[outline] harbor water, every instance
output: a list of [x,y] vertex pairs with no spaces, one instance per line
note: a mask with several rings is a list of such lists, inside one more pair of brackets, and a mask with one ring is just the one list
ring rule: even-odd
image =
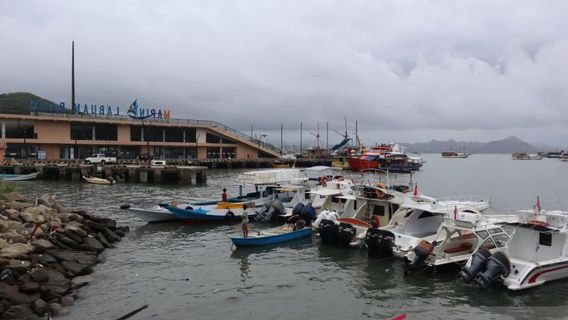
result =
[[[95,282],[78,290],[79,298],[68,315],[60,319],[114,319],[145,304],[149,307],[130,319],[388,319],[406,312],[408,319],[508,319],[565,318],[568,307],[568,281],[558,281],[521,292],[513,292],[500,288],[481,290],[463,285],[457,278],[458,268],[404,276],[402,262],[394,259],[368,259],[365,250],[340,248],[322,245],[317,237],[276,246],[242,250],[233,249],[228,235],[240,232],[240,225],[190,225],[179,223],[145,224],[118,207],[127,203],[148,207],[165,201],[220,198],[222,188],[226,187],[230,196],[238,195],[237,175],[243,170],[209,170],[207,184],[191,186],[130,184],[100,185],[62,181],[27,181],[15,183],[16,188],[30,195],[53,194],[67,206],[83,208],[115,219],[122,225],[130,225],[131,231],[116,248],[103,252],[104,262],[95,267]],[[426,162],[422,170],[413,176],[421,192],[433,196],[454,196],[460,198],[489,198],[492,202],[491,211],[507,213],[532,208],[538,194],[543,208],[568,210],[568,163],[552,159],[536,161],[512,161],[510,155],[473,155],[466,159],[444,159],[437,155],[423,155]],[[359,181],[362,174],[347,172],[346,176]]]

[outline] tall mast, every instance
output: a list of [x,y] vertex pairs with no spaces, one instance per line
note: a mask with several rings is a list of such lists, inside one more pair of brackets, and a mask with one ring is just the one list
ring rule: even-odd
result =
[[72,73],[71,96],[72,102],[71,100],[72,105],[71,106],[71,110],[74,110],[75,106],[75,82],[74,63],[74,41],[72,41]]

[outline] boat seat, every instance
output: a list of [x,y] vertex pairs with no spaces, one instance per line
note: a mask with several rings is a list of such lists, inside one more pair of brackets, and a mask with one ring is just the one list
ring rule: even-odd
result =
[[444,252],[449,254],[456,253],[464,251],[469,251],[472,247],[473,246],[471,243],[467,242],[466,243],[462,243],[458,246],[451,248],[445,249]]

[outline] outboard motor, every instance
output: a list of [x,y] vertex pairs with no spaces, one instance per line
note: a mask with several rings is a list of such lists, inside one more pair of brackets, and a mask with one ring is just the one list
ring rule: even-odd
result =
[[316,215],[317,215],[315,210],[311,204],[309,204],[303,207],[301,215],[304,217],[305,217],[306,221],[313,221],[316,219]]
[[492,256],[488,258],[485,272],[479,274],[477,281],[480,287],[484,289],[488,288],[491,284],[501,276],[505,277],[509,275],[510,269],[510,261],[504,253],[500,252],[495,252]]
[[425,240],[422,240],[413,250],[415,256],[413,260],[409,265],[409,271],[416,271],[420,269],[425,267],[425,263],[427,258],[429,257],[433,250],[434,245]]
[[[272,203],[272,208],[274,208],[274,211],[276,214],[277,215],[285,214],[286,212],[285,208],[283,204],[280,200],[274,200]],[[273,217],[274,219],[274,216]]]
[[491,255],[490,251],[486,248],[482,248],[475,252],[472,256],[470,266],[466,268],[464,267],[461,273],[460,273],[462,280],[466,285],[472,282],[480,271],[484,270],[486,265],[487,261]]
[[337,241],[338,245],[347,247],[353,240],[356,234],[356,230],[354,226],[353,225],[341,222],[338,227],[337,232]]
[[336,243],[337,239],[337,237],[338,225],[333,221],[326,219],[324,219],[319,223],[318,232],[323,243]]
[[368,256],[375,255],[381,258],[393,256],[394,235],[390,231],[386,231],[375,228],[368,228],[365,239],[365,243],[367,247],[368,252]]
[[300,215],[305,206],[304,204],[300,202],[293,208],[292,215]]

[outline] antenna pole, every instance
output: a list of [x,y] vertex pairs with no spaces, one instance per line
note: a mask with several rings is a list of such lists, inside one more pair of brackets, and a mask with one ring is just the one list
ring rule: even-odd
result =
[[283,124],[281,124],[281,139],[280,143],[281,141],[280,145],[281,143],[280,150],[280,154],[283,155]]
[[75,82],[74,63],[74,41],[72,41],[72,73],[71,96],[71,102],[72,104],[71,109],[74,110],[75,108]]
[[303,124],[304,123],[300,122],[300,154],[304,153],[303,152],[302,147],[302,136]]
[[355,124],[356,137],[357,143],[357,149],[360,149],[360,143],[358,135],[358,122],[356,119]]
[[329,123],[330,122],[326,121],[326,149],[329,150]]

